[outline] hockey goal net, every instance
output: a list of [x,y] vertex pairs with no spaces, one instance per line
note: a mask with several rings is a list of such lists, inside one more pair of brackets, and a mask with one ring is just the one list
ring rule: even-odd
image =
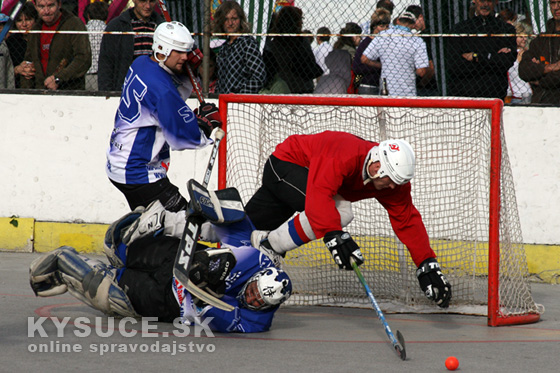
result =
[[[260,185],[264,164],[276,145],[292,134],[311,134],[328,130],[348,132],[373,141],[395,138],[405,138],[414,148],[417,159],[416,175],[412,182],[413,201],[421,214],[440,264],[453,287],[452,304],[447,312],[486,315],[490,326],[538,322],[542,309],[532,298],[512,176],[501,122],[503,105],[500,100],[423,99],[344,97],[241,95],[221,95],[219,105],[227,134],[219,158],[219,187],[237,187],[245,204]],[[392,230],[386,211],[375,199],[353,203],[354,221],[346,228],[360,246],[365,258],[361,270],[380,304],[388,312],[441,312],[421,292],[415,274],[416,268],[403,244],[399,242]],[[288,253],[284,261],[284,268],[293,280],[294,293],[289,302],[299,305],[317,305],[366,306],[369,302],[353,271],[340,271],[320,239]]]

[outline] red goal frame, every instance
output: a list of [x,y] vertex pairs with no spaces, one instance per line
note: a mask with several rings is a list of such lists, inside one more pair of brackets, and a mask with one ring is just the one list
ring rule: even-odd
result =
[[486,109],[491,111],[491,143],[498,146],[492,146],[490,160],[491,165],[490,176],[489,234],[488,297],[488,326],[497,326],[532,323],[539,321],[541,315],[537,313],[530,313],[514,315],[504,315],[500,310],[499,278],[500,238],[499,226],[501,205],[500,200],[500,179],[502,154],[501,131],[501,125],[502,113],[504,105],[502,100],[496,99],[446,99],[415,98],[367,97],[302,96],[288,95],[283,96],[227,94],[221,94],[219,98],[219,107],[226,135],[220,146],[218,172],[218,186],[220,190],[226,187],[227,143],[227,129],[228,103],[282,104],[295,105],[307,104],[312,105],[390,107],[468,109]]

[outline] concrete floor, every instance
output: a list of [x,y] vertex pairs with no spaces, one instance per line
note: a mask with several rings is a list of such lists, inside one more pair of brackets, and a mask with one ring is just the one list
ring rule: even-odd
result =
[[81,303],[67,293],[52,298],[36,298],[28,284],[28,265],[39,254],[27,254],[0,252],[0,366],[0,372],[91,372],[107,371],[130,372],[183,371],[206,372],[406,372],[446,372],[444,361],[449,356],[456,356],[460,363],[459,372],[557,372],[560,361],[560,285],[532,284],[534,299],[547,308],[539,323],[527,325],[489,328],[484,317],[443,314],[387,314],[387,319],[393,330],[400,330],[406,341],[407,361],[400,360],[394,352],[373,309],[355,309],[324,307],[283,307],[278,312],[270,332],[249,335],[235,334],[196,335],[197,331],[181,329],[173,325],[147,321],[143,324],[111,319]]

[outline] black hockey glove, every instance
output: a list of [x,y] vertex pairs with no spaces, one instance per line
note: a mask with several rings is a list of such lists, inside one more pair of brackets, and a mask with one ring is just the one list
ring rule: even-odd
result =
[[202,103],[200,109],[195,109],[194,112],[197,118],[199,127],[200,127],[207,137],[210,137],[212,130],[217,127],[221,127],[222,123],[220,114],[218,109],[215,104],[211,103]]
[[334,260],[340,269],[352,270],[350,259],[352,256],[358,266],[364,262],[363,257],[359,247],[352,238],[349,233],[342,231],[331,231],[324,236],[323,240],[328,249],[329,249]]
[[417,269],[416,274],[421,288],[427,298],[434,301],[440,308],[447,308],[452,297],[451,285],[441,271],[439,264],[435,258],[428,258]]
[[[210,249],[208,250],[196,251],[194,255],[192,264],[189,273],[189,278],[195,285],[217,298],[221,298],[224,294],[226,289],[226,279],[229,275],[236,264],[236,259],[233,253],[230,249]],[[195,303],[199,306],[203,306],[202,302],[196,298]]]

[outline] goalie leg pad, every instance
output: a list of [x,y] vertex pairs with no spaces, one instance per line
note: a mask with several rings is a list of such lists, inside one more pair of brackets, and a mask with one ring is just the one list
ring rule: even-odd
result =
[[235,188],[229,188],[213,192],[208,190],[192,178],[188,183],[187,187],[191,200],[190,207],[193,209],[195,214],[200,214],[206,219],[215,224],[231,224],[243,220],[245,216],[245,212],[244,207],[238,192]]
[[63,281],[58,270],[58,258],[59,256],[65,248],[64,247],[55,250],[34,260],[31,264],[29,269],[30,277],[30,285],[36,296],[47,297],[63,294],[67,291],[67,286]]
[[78,254],[74,248],[68,247],[61,247],[58,256],[58,261],[57,263],[59,276],[67,287],[69,293],[80,300],[94,308],[99,310],[109,315],[127,316],[134,317],[138,316],[134,310],[127,296],[124,292],[118,285],[115,279],[116,273],[116,269],[99,261],[90,259]]

